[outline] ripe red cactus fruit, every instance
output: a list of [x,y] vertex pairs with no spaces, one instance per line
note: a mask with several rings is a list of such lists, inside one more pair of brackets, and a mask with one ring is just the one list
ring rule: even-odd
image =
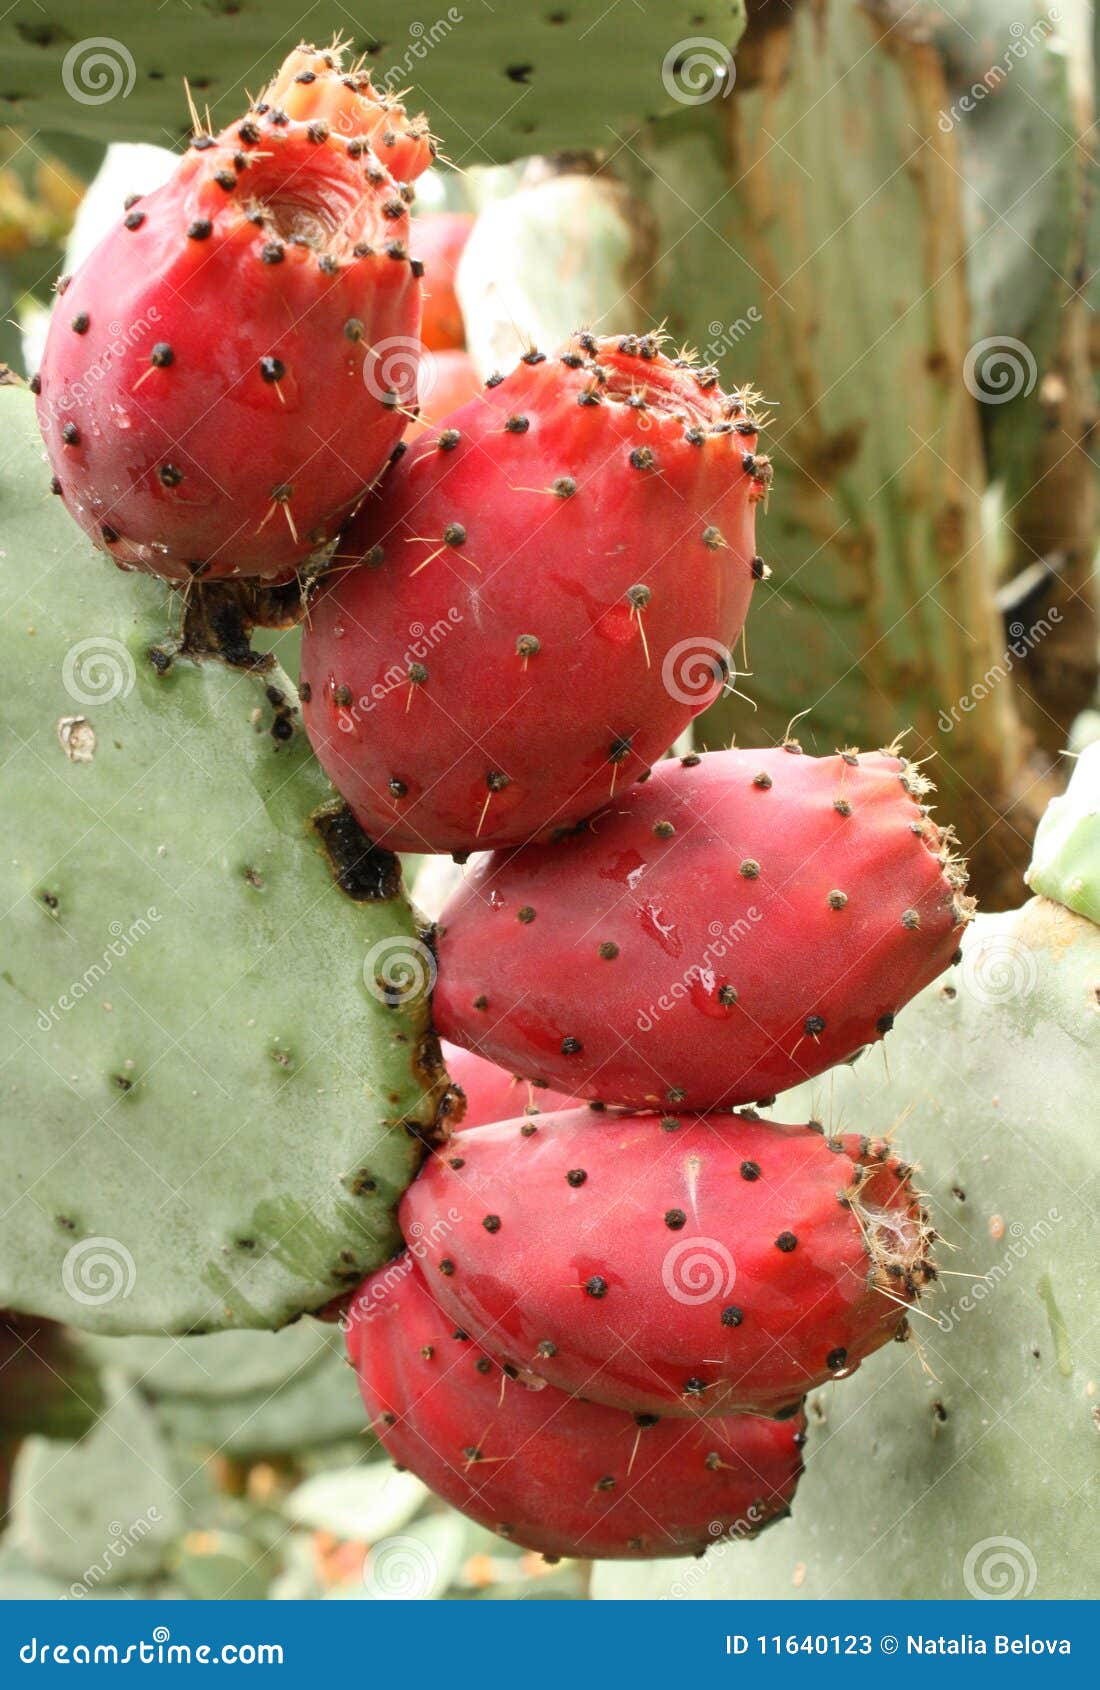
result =
[[455,292],[455,276],[459,260],[475,220],[472,214],[457,212],[426,213],[414,219],[411,234],[413,252],[425,266],[424,300],[421,336],[424,347],[437,352],[465,348],[465,330],[461,311]]
[[54,311],[37,385],[39,419],[59,492],[93,542],[120,563],[174,580],[235,575],[279,581],[335,535],[389,459],[415,401],[421,282],[408,250],[410,189],[396,178],[417,175],[431,156],[427,130],[376,93],[362,68],[342,73],[339,52],[298,48],[251,111],[216,136],[197,132],[169,183],[135,202],[68,283]]
[[793,742],[771,750],[731,750],[660,763],[648,783],[631,789],[589,830],[558,844],[481,858],[443,911],[438,938],[439,978],[433,1007],[438,1031],[513,1072],[579,1095],[642,1109],[678,1106],[700,1109],[762,1101],[847,1059],[888,1031],[898,1010],[950,962],[971,912],[963,868],[923,803],[931,785],[915,767],[891,752],[810,757]]
[[850,1371],[905,1327],[906,1309],[936,1272],[927,1254],[933,1240],[907,1168],[882,1141],[825,1137],[819,1126],[776,1124],[753,1115],[611,1117],[598,1132],[584,1110],[539,1117],[533,1133],[516,1121],[460,1131],[425,1166],[401,1202],[404,1236],[418,1239],[424,1277],[446,1313],[503,1364],[536,1372],[554,1387],[620,1408],[670,1415],[784,1414],[811,1389]]
[[348,1348],[373,1429],[394,1461],[416,1474],[451,1505],[511,1541],[553,1557],[639,1558],[699,1554],[726,1533],[741,1539],[788,1512],[802,1468],[805,1422],[801,1412],[783,1422],[752,1416],[713,1419],[695,1425],[602,1407],[558,1392],[531,1374],[499,1366],[434,1301],[408,1253],[363,1282],[347,1315]]
[[579,1107],[579,1100],[550,1089],[519,1080],[500,1067],[473,1053],[445,1042],[442,1046],[443,1061],[452,1082],[461,1089],[466,1100],[461,1119],[463,1126],[470,1127],[511,1119],[521,1114],[530,1118],[549,1112]]
[[368,834],[392,849],[462,852],[553,836],[591,814],[638,779],[723,685],[761,563],[754,555],[754,508],[767,489],[768,464],[754,455],[757,432],[747,397],[723,394],[713,371],[665,356],[654,338],[580,336],[554,359],[534,352],[405,455],[344,537],[340,556],[363,564],[331,573],[312,602],[302,652],[304,720],[320,761]]

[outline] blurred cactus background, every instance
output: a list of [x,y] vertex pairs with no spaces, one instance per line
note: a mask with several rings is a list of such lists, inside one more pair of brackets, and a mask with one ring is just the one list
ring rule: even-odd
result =
[[[757,537],[768,566],[727,691],[690,730],[694,749],[781,742],[792,721],[807,752],[892,742],[931,764],[943,816],[955,822],[982,911],[956,984],[930,986],[879,1056],[809,1088],[793,1107],[872,1133],[913,1111],[906,1138],[926,1162],[953,1269],[982,1282],[1005,1256],[1004,1225],[1032,1242],[1010,1285],[915,1355],[876,1355],[832,1421],[830,1387],[812,1400],[806,1481],[793,1515],[763,1541],[674,1566],[549,1565],[446,1510],[367,1435],[338,1320],[310,1314],[394,1248],[390,1201],[409,1175],[409,1139],[391,1140],[376,1202],[352,1187],[274,1267],[258,1307],[197,1319],[214,1281],[184,1283],[211,1208],[240,1234],[266,1203],[310,1202],[319,1141],[343,1170],[413,1109],[428,1002],[394,1013],[376,1003],[354,1034],[367,1084],[338,1050],[305,1115],[286,1081],[307,1022],[287,1007],[262,1070],[202,1049],[240,1097],[278,1078],[253,1133],[249,1170],[199,1169],[155,1272],[101,1314],[94,1295],[69,1318],[56,1282],[70,1193],[50,1171],[54,1129],[99,1107],[91,1076],[127,1054],[80,1011],[55,1027],[57,1056],[44,1086],[19,1034],[3,1054],[12,1166],[33,1146],[44,1186],[31,1221],[8,1226],[0,1324],[0,1598],[497,1598],[966,1595],[939,1572],[979,1537],[980,1501],[994,1491],[1051,1582],[1034,1595],[1085,1595],[1084,1570],[1062,1560],[1095,1497],[1065,1480],[1095,1461],[1097,1380],[1087,1350],[1088,1194],[1096,1191],[1095,1107],[1100,859],[1096,750],[1071,870],[1024,879],[1044,811],[1049,840],[1075,760],[1100,738],[1097,411],[1100,353],[1096,70],[1100,21],[1092,0],[741,0],[418,9],[394,0],[348,10],[322,1],[308,15],[315,40],[342,31],[388,86],[431,111],[442,155],[418,187],[418,212],[461,211],[472,219],[456,280],[466,348],[424,353],[421,396],[509,365],[585,326],[604,333],[654,325],[763,399],[774,480]],[[85,256],[131,194],[164,181],[191,133],[183,82],[217,128],[297,40],[299,9],[277,0],[204,0],[192,6],[16,0],[0,21],[0,383],[20,388],[37,368],[57,279]],[[412,935],[417,917],[399,890],[352,928],[305,922],[255,992],[283,1012],[288,984],[391,932]],[[9,493],[31,461],[40,481],[0,511],[13,557],[62,543],[28,406],[5,423],[0,472]],[[211,1121],[238,1102],[195,1100],[165,1068],[161,1095],[135,1087],[120,1136],[170,1159],[190,1111]],[[8,684],[81,627],[7,580],[0,609]],[[205,900],[188,982],[228,967],[244,854]],[[229,753],[210,760],[217,687],[190,702],[176,687],[171,732],[193,745],[211,807],[238,771]],[[919,1519],[867,1545],[874,1458],[913,1489]],[[162,1201],[155,1178],[116,1151],[113,1132],[89,1185],[126,1186],[137,1230]],[[287,823],[261,750],[238,756],[259,797],[249,849],[262,852]],[[168,602],[159,582],[110,581],[121,639]],[[134,989],[153,1012],[180,989],[150,948]],[[90,823],[83,798],[47,817],[57,856]],[[871,1456],[859,1409],[880,1391],[891,1401],[889,1434]],[[455,870],[436,859],[416,883],[419,911],[431,918]],[[292,628],[255,634],[294,681],[301,634]],[[204,801],[190,771],[174,801],[180,828]],[[147,760],[137,689],[126,753]],[[130,836],[166,826],[135,803]],[[93,589],[74,572],[65,603],[90,604]],[[42,955],[39,927],[26,927],[19,956]],[[31,804],[36,772],[25,760],[14,774]],[[82,756],[75,714],[66,756]],[[50,1293],[32,1292],[49,1256]],[[949,1476],[980,1445],[960,1485]]]

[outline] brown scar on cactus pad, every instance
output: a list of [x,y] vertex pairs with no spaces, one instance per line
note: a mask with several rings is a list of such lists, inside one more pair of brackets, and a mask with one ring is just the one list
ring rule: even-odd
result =
[[[755,510],[767,487],[767,459],[746,457],[733,418],[757,432],[756,396],[749,391],[722,392],[714,371],[665,352],[659,335],[582,336],[554,357],[533,351],[448,420],[457,439],[443,454],[430,437],[416,442],[370,497],[340,544],[340,564],[314,590],[304,637],[302,668],[310,693],[304,719],[319,760],[369,832],[394,849],[460,851],[561,836],[638,779],[724,686],[754,585]],[[412,661],[429,671],[415,698],[390,673]],[[403,792],[397,803],[389,787],[394,743],[400,743]],[[378,571],[354,566],[381,551],[387,561]],[[354,712],[339,704],[345,689],[362,705]],[[422,630],[410,651],[410,627]]]

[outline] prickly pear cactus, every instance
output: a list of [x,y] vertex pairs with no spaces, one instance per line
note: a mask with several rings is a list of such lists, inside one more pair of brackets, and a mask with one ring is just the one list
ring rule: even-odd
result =
[[[646,11],[632,7],[629,25],[602,0],[570,0],[562,6],[439,7],[427,24],[402,0],[377,0],[369,9],[370,28],[352,19],[353,48],[366,54],[372,73],[396,93],[411,88],[446,132],[447,154],[466,166],[566,147],[608,145],[610,133],[673,105],[672,83],[687,75],[679,50],[707,37],[729,67],[745,21],[744,0],[668,0]],[[198,25],[192,9],[168,7],[153,20],[142,0],[114,0],[106,18],[90,19],[84,0],[17,0],[0,22],[0,60],[5,66],[5,120],[33,128],[159,142],[185,132],[178,94],[185,75],[199,106],[209,106],[215,123],[230,121],[244,83],[255,87],[270,64],[273,41],[290,46],[304,28],[320,42],[349,27],[350,12],[344,5],[323,4],[308,11],[282,0],[207,0]]]
[[434,966],[403,896],[395,859],[370,849],[324,782],[300,729],[295,692],[281,671],[225,662],[165,637],[179,615],[160,584],[124,575],[92,553],[49,492],[29,394],[0,389],[5,450],[0,490],[6,520],[0,568],[0,643],[7,696],[0,735],[7,793],[0,828],[4,907],[0,1022],[6,1127],[0,1145],[0,1177],[9,1207],[0,1239],[0,1304],[112,1334],[277,1326],[355,1282],[396,1247],[393,1206],[421,1160],[420,1135],[433,1131],[442,1088],[426,998]]
[[[964,939],[962,961],[903,1011],[880,1059],[878,1052],[778,1100],[780,1118],[816,1118],[870,1134],[900,1123],[941,1234],[939,1295],[913,1323],[912,1341],[872,1357],[856,1378],[811,1397],[807,1469],[791,1515],[755,1544],[721,1544],[695,1569],[664,1562],[637,1573],[607,1566],[597,1572],[595,1594],[604,1597],[679,1595],[702,1598],[1085,1597],[1095,1588],[1095,1568],[1080,1551],[1091,1539],[1100,1411],[1100,1353],[1095,1324],[1095,1207],[1100,1165],[1096,1133],[1097,1074],[1100,1070],[1100,926],[1044,895],[1009,913],[979,917]],[[1077,846],[1087,826],[1092,846],[1055,870],[1047,852],[1047,873],[1100,885],[1096,795],[1098,748],[1062,803],[1078,805]]]

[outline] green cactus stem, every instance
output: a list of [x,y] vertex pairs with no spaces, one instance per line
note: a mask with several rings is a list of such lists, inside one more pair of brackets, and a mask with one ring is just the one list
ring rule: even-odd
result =
[[909,725],[911,756],[935,750],[942,814],[958,820],[980,892],[1015,896],[1035,821],[1047,794],[1034,785],[1010,670],[947,736],[938,725],[941,710],[968,696],[1005,653],[981,516],[987,477],[976,405],[964,382],[964,367],[972,340],[957,138],[938,121],[951,102],[940,55],[929,37],[883,3],[824,3],[766,8],[767,29],[749,31],[734,94],[664,118],[615,157],[657,214],[661,260],[655,274],[655,315],[722,368],[727,383],[751,381],[770,404],[773,420],[763,439],[776,471],[770,507],[759,528],[759,547],[775,573],[756,593],[739,689],[752,695],[755,713],[731,695],[697,725],[697,737],[709,745],[728,744],[732,735],[778,741],[800,711],[799,735],[813,751],[890,738]]

